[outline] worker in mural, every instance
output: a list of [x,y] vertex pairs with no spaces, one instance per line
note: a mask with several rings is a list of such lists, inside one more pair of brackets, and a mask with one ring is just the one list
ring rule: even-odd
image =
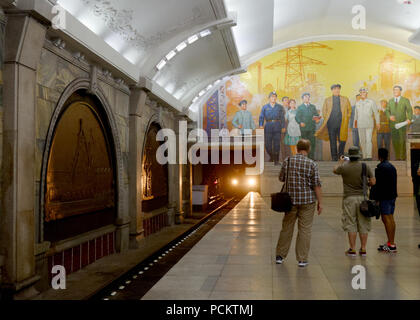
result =
[[[331,157],[333,161],[337,161],[344,153],[346,143],[348,136],[348,128],[352,110],[350,102],[348,98],[344,96],[341,96],[341,84],[335,84],[331,86],[332,96],[326,98],[323,106],[322,113],[324,118],[324,122],[320,129],[316,133],[316,137],[326,141],[330,141],[330,147]],[[337,149],[337,141],[338,143],[338,152]]]
[[279,104],[277,104],[277,93],[272,91],[269,95],[269,103],[263,106],[260,114],[259,121],[259,125],[261,129],[264,128],[264,138],[265,148],[270,157],[270,161],[274,162],[275,165],[279,165],[280,142],[281,134],[286,132],[285,115],[283,107]]
[[375,121],[378,131],[380,127],[380,121],[378,109],[375,102],[371,99],[368,98],[368,91],[365,87],[359,89],[360,96],[360,100],[356,104],[354,119],[354,123],[353,127],[358,129],[360,145],[361,145],[363,155],[363,159],[370,161],[372,160],[372,139]]
[[420,106],[415,106],[414,109],[414,113],[411,126],[410,128],[410,132],[413,133],[420,133]]
[[301,134],[302,138],[310,141],[311,145],[310,153],[308,158],[315,159],[316,143],[315,133],[316,127],[316,123],[319,122],[320,118],[318,111],[316,108],[316,106],[310,103],[310,94],[305,92],[302,96],[303,103],[298,107],[296,116],[296,120],[300,126]]
[[391,137],[394,148],[396,160],[406,160],[406,132],[407,126],[411,125],[411,120],[413,117],[413,111],[409,100],[401,95],[403,90],[402,87],[397,85],[393,89],[394,97],[390,99],[387,107],[386,114],[390,121],[391,131]]
[[[280,159],[278,160],[282,161],[286,158],[292,155],[291,152],[291,148],[287,145],[285,141],[287,132],[286,134],[282,132],[280,136]],[[287,114],[290,109],[290,105],[291,99],[287,96],[283,96],[282,100],[280,105],[284,108],[283,109],[285,116],[285,128],[289,127],[288,126],[288,123]]]
[[248,134],[252,134],[252,130],[255,130],[256,128],[251,112],[247,110],[247,106],[248,104],[247,100],[242,100],[239,104],[241,110],[237,111],[232,121],[232,124],[235,128],[240,130],[241,135]]

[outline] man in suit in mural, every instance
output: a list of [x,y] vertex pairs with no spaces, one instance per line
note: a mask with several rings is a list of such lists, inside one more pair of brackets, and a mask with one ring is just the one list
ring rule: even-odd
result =
[[[411,124],[411,120],[413,117],[413,112],[412,107],[409,100],[401,95],[403,90],[401,86],[394,86],[393,90],[394,96],[393,98],[389,100],[388,106],[386,110],[386,114],[390,121],[392,143],[394,147],[395,154],[396,160],[406,160],[406,133],[407,127]],[[405,122],[408,124],[398,129],[396,128],[396,124],[401,123]]]
[[310,103],[310,94],[305,92],[302,96],[303,103],[298,107],[296,116],[296,120],[300,126],[301,133],[301,137],[306,140],[310,141],[311,147],[309,155],[310,159],[314,160],[314,157],[316,149],[316,141],[315,137],[316,125],[316,121],[319,121],[319,114],[316,106]]
[[286,132],[285,117],[284,109],[281,105],[277,104],[277,96],[276,92],[271,92],[269,95],[269,103],[264,106],[261,111],[259,119],[259,124],[260,128],[264,128],[264,136],[265,148],[270,157],[270,161],[274,161],[275,166],[279,164],[280,142],[280,134]]
[[[350,102],[348,98],[340,95],[341,91],[341,84],[335,84],[331,86],[332,96],[327,98],[326,99],[323,106],[322,113],[324,118],[324,122],[320,129],[316,133],[316,137],[326,141],[330,141],[330,145],[331,157],[333,161],[338,161],[340,156],[344,155],[345,146],[348,136],[348,128],[352,110]],[[337,141],[339,145],[337,150]]]

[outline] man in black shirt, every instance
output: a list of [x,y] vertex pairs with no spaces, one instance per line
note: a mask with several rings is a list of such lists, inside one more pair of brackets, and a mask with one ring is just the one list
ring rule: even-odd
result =
[[388,160],[389,153],[387,149],[381,147],[378,151],[378,156],[380,163],[375,170],[376,184],[371,191],[371,198],[378,201],[380,206],[382,220],[384,224],[388,239],[388,243],[378,246],[379,251],[397,253],[397,248],[395,244],[395,236],[396,224],[393,216],[395,209],[395,204],[397,196],[397,173],[396,169]]

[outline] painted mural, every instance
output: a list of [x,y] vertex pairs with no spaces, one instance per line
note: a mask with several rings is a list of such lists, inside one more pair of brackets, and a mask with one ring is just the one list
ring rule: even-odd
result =
[[248,72],[230,77],[209,99],[203,107],[203,127],[209,134],[211,129],[228,129],[233,134],[244,134],[244,129],[264,128],[266,149],[269,159],[274,162],[296,152],[296,143],[299,137],[310,139],[312,147],[311,158],[318,160],[335,160],[352,145],[359,145],[364,159],[375,158],[378,145],[391,149],[393,159],[404,160],[406,132],[416,130],[416,120],[420,115],[420,109],[414,107],[420,105],[420,61],[406,54],[384,46],[363,42],[339,40],[307,43],[278,51],[263,58],[248,67]]

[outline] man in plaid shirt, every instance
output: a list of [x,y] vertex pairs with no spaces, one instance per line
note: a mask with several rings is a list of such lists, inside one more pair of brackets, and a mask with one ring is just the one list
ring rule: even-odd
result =
[[296,242],[296,257],[299,267],[306,267],[308,264],[308,258],[310,245],[312,224],[315,210],[316,202],[318,199],[318,216],[322,211],[322,198],[321,183],[317,164],[312,160],[307,157],[310,151],[310,141],[302,139],[297,144],[298,154],[284,160],[279,178],[281,182],[285,182],[288,171],[288,186],[286,191],[290,194],[292,200],[293,206],[291,211],[285,214],[282,225],[282,229],[279,238],[276,250],[276,263],[281,264],[287,256],[292,239],[296,220],[298,220],[298,234]]

